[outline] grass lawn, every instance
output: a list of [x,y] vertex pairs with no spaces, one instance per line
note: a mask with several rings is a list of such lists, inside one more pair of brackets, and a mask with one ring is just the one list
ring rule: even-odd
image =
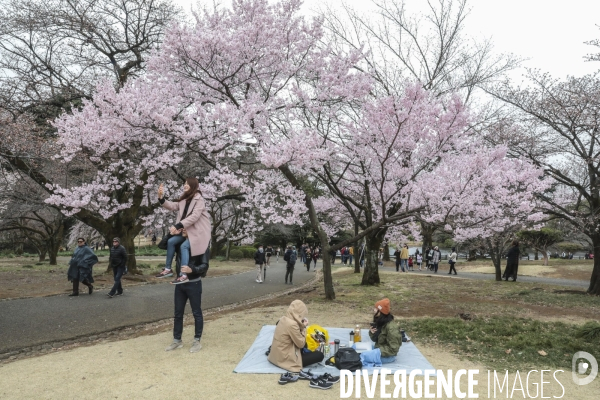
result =
[[[380,272],[382,282],[379,286],[367,287],[360,285],[362,274],[354,274],[347,270],[341,270],[333,276],[336,294],[335,305],[342,305],[356,315],[355,323],[368,328],[374,302],[383,297],[391,298],[393,313],[416,344],[436,345],[453,352],[460,358],[481,363],[493,369],[529,369],[542,367],[571,369],[571,356],[578,351],[585,351],[600,357],[600,299],[583,294],[554,292],[562,288],[549,285],[431,277],[408,274]],[[325,305],[330,303],[324,299],[322,286],[318,285],[314,291],[302,295],[302,299],[311,304]],[[584,339],[576,336],[585,322],[597,325],[599,337]]]
[[[581,260],[549,259],[548,266],[544,266],[542,260],[535,261],[519,260],[519,275],[581,280],[589,280],[592,274],[594,260]],[[487,259],[481,259],[474,261],[468,261],[461,260],[456,264],[458,271],[482,273],[496,273],[491,260]],[[504,268],[506,263],[504,259],[502,266]]]

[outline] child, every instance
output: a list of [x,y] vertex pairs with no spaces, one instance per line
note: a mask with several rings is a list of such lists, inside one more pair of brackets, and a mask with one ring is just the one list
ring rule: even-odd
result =
[[421,271],[422,259],[422,255],[420,254],[418,254],[416,258],[416,261],[419,268],[419,271]]
[[409,256],[408,263],[408,268],[409,272],[410,270],[414,271],[413,263],[413,259],[412,256]]

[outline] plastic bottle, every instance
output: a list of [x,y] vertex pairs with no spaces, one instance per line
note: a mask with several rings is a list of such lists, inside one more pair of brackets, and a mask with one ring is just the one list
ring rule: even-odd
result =
[[361,333],[360,326],[357,324],[354,330],[354,342],[361,342]]
[[326,358],[327,360],[330,356],[330,348],[328,344],[325,344],[323,350],[325,360]]

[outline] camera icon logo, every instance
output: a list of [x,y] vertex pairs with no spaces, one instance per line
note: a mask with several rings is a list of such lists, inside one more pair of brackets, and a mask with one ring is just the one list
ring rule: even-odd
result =
[[[594,356],[586,352],[581,351],[574,354],[572,361],[572,375],[574,383],[578,385],[586,385],[590,383],[595,379],[598,374],[598,365],[597,361]],[[577,375],[586,375],[589,371],[589,375],[582,377]]]

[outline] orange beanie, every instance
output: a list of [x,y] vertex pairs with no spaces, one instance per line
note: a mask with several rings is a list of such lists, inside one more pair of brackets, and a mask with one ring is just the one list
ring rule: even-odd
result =
[[390,301],[387,297],[375,303],[375,309],[381,311],[381,313],[386,314],[390,314]]

